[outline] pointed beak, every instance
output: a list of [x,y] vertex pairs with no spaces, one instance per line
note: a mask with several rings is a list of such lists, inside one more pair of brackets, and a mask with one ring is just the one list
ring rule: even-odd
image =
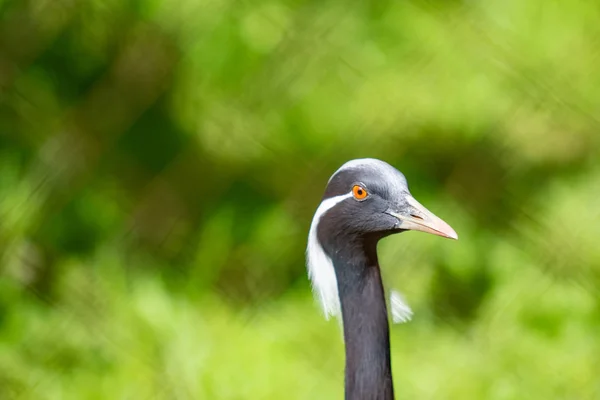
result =
[[389,214],[397,218],[400,222],[400,229],[420,231],[456,240],[458,239],[457,233],[448,224],[428,210],[410,195],[405,198],[409,205],[410,212],[406,215],[399,212],[392,211],[388,211]]

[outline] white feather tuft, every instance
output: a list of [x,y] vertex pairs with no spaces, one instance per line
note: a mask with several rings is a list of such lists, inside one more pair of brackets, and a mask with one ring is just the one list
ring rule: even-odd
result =
[[390,303],[391,307],[392,319],[394,323],[403,323],[412,320],[413,312],[410,307],[405,301],[403,296],[399,292],[395,290],[391,290],[390,297]]
[[308,275],[311,280],[313,291],[323,310],[326,320],[331,316],[341,316],[340,302],[338,292],[337,281],[332,260],[325,252],[318,240],[317,233],[318,224],[322,215],[339,203],[352,196],[352,192],[344,195],[334,197],[324,200],[318,208],[313,218],[310,229],[306,254],[307,254],[307,263]]

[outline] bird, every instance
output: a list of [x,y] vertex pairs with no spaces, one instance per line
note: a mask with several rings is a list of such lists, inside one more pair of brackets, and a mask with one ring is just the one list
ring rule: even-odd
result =
[[401,172],[386,162],[372,158],[350,160],[335,171],[327,183],[323,196],[310,225],[306,254],[308,275],[316,298],[322,307],[325,317],[341,317],[345,354],[344,391],[346,400],[394,400],[394,390],[392,378],[388,316],[377,253],[377,245],[380,240],[390,235],[412,230],[457,240],[458,236],[452,227],[424,207],[411,195],[406,178]]

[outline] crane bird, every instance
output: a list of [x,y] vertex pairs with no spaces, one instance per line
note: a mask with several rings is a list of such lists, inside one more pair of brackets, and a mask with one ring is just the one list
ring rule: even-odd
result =
[[389,400],[395,398],[391,370],[389,329],[387,312],[376,248],[379,240],[389,235],[410,230],[420,231],[457,240],[457,234],[449,225],[429,211],[410,194],[405,176],[389,164],[376,159],[360,159],[347,162],[332,175],[327,184],[323,198],[313,218],[309,233],[307,252],[307,267],[313,290],[323,309],[326,318],[332,316],[341,317],[345,347],[345,400]]

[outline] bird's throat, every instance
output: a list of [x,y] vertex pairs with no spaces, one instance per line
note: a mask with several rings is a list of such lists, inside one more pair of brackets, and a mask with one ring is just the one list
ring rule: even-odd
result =
[[333,260],[337,278],[342,311],[346,356],[345,379],[345,400],[351,400],[390,400],[394,398],[390,359],[390,350],[389,327],[384,293],[375,249],[370,256],[366,254],[343,260]]

